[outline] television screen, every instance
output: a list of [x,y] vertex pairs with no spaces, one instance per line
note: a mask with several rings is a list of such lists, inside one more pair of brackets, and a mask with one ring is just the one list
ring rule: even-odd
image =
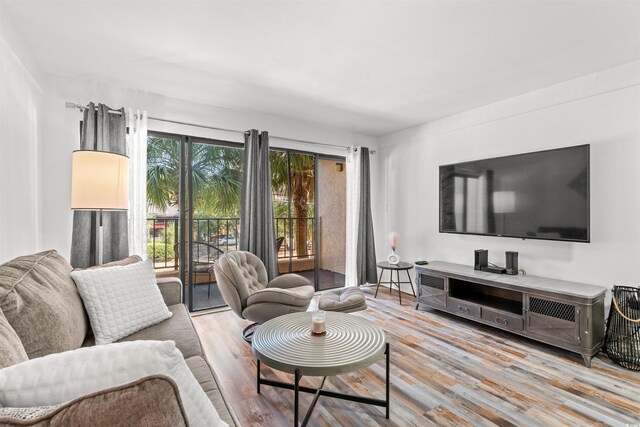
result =
[[470,234],[523,238],[590,242],[589,215],[589,144],[564,148],[440,166],[440,232]]

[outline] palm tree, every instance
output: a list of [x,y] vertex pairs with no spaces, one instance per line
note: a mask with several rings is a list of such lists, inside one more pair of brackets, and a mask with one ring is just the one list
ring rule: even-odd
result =
[[148,137],[147,142],[147,206],[162,209],[169,206],[177,206],[179,202],[180,158],[179,143],[175,140],[160,138]]
[[[203,144],[193,144],[193,165],[191,169],[193,184],[193,191],[194,211],[198,216],[235,217],[239,215],[240,198],[242,186],[242,177],[243,161],[242,150]],[[179,142],[172,139],[149,137],[147,143],[147,205],[162,209],[169,206],[175,206],[179,205],[180,185],[180,155]]]
[[298,257],[304,257],[308,256],[307,242],[308,238],[308,229],[309,203],[313,203],[315,180],[314,165],[315,161],[313,155],[293,153],[289,155],[289,164],[287,164],[287,152],[273,151],[270,154],[270,161],[273,191],[275,198],[274,208],[276,212],[283,209],[288,209],[288,199],[287,194],[290,180],[291,191],[290,198],[293,210],[293,221],[295,248]]
[[240,199],[242,190],[243,158],[243,150],[202,144],[193,144],[193,164],[192,168],[194,211],[194,215],[212,217],[239,217]]
[[[193,144],[193,164],[192,168],[194,215],[210,217],[239,217],[240,200],[242,188],[243,158],[243,150],[204,144]],[[314,170],[314,155],[291,153],[287,162],[287,152],[273,150],[270,154],[271,171],[274,200],[274,210],[277,217],[289,217],[289,201],[293,210],[295,250],[299,257],[308,256],[307,242],[308,238],[308,229],[307,218],[311,213],[314,194],[315,177]],[[180,198],[180,153],[179,142],[173,139],[149,137],[147,143],[147,206],[161,209],[171,206],[178,206]],[[289,180],[291,185],[291,195],[288,194]]]

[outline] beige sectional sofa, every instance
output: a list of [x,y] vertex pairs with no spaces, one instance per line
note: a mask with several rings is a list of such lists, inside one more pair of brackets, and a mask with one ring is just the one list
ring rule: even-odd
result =
[[[66,260],[54,250],[17,258],[0,266],[0,368],[33,358],[94,344],[86,314],[74,283],[70,276],[72,268]],[[233,426],[237,425],[236,419],[220,390],[213,370],[206,359],[201,343],[185,306],[182,302],[182,283],[177,279],[158,279],[158,285],[167,306],[173,314],[171,318],[126,337],[121,341],[146,340],[173,340],[183,355],[188,366],[218,412],[222,420]],[[104,421],[93,425],[108,425],[110,416],[112,421],[126,419],[127,414],[130,420],[140,419],[145,415],[138,411],[153,411],[147,420],[167,420],[180,418],[181,404],[178,399],[177,405],[157,405],[163,399],[175,399],[175,387],[159,384],[160,378],[151,377],[99,396],[90,396],[79,401],[83,406],[61,414],[67,417],[51,425],[73,424],[73,417],[87,417],[100,413]],[[126,395],[129,404],[124,407],[117,401]],[[88,418],[74,419],[77,424],[86,423]],[[132,394],[141,404],[132,405]],[[136,411],[129,414],[122,413],[129,410]],[[174,411],[163,415],[161,411]]]

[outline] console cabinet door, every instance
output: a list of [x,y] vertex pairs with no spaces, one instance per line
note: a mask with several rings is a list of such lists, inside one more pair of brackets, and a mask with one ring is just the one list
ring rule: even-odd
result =
[[526,331],[531,334],[546,338],[546,341],[553,343],[561,343],[575,345],[580,345],[580,307],[572,303],[543,296],[529,294],[526,297]]
[[436,307],[446,307],[446,299],[447,289],[446,278],[428,273],[420,272],[418,275],[417,281],[419,288],[419,302]]

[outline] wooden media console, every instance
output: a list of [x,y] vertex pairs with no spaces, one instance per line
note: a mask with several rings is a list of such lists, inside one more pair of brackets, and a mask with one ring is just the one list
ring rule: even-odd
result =
[[423,266],[416,265],[416,280],[418,291],[416,310],[421,304],[499,328],[582,355],[585,365],[590,368],[591,359],[602,347],[605,331],[604,300],[607,288],[587,284],[523,275],[514,276],[477,271],[471,266],[435,261]]

